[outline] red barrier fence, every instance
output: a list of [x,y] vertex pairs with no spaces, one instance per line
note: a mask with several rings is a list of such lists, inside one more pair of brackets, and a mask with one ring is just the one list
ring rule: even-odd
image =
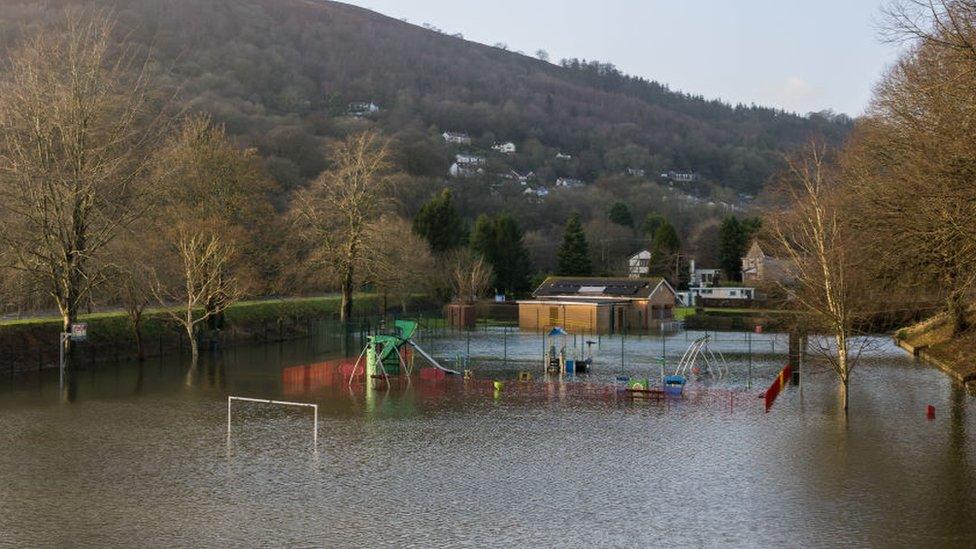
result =
[[790,382],[792,375],[792,365],[787,365],[779,374],[772,384],[766,391],[764,396],[765,412],[769,411],[773,403],[784,387]]

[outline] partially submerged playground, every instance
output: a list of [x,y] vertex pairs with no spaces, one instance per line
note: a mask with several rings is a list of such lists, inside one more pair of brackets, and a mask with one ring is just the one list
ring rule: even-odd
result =
[[282,373],[285,392],[288,396],[310,395],[332,388],[371,399],[416,385],[426,390],[436,384],[439,393],[454,391],[466,393],[480,392],[490,399],[551,397],[555,388],[562,399],[571,397],[658,404],[666,406],[720,403],[722,409],[751,409],[768,412],[782,389],[798,382],[799,366],[803,359],[799,339],[785,334],[688,332],[675,325],[656,336],[574,334],[562,326],[553,326],[541,332],[525,331],[506,326],[426,335],[423,320],[396,319],[363,336],[357,355],[287,368]]

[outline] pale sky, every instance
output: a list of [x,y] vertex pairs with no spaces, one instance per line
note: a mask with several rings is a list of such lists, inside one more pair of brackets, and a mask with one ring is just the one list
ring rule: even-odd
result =
[[448,33],[462,33],[466,39],[488,44],[500,42],[529,54],[545,48],[554,60],[575,57],[612,63],[625,72],[666,83],[673,89],[736,103],[754,103],[804,113],[828,108],[855,116],[863,112],[876,81],[897,56],[897,47],[879,41],[882,0],[437,0],[345,0],[350,3],[417,24],[429,23]]

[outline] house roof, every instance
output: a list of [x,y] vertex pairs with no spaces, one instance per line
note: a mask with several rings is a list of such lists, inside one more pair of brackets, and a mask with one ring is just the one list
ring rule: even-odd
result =
[[645,249],[639,251],[631,256],[630,257],[629,259],[634,259],[644,257],[649,257],[651,256],[651,252],[649,250]]
[[640,278],[593,277],[549,277],[534,291],[533,296],[537,298],[550,297],[592,297],[634,299],[641,299],[648,298],[662,286],[676,296],[674,289],[662,277]]
[[758,240],[754,239],[751,244],[747,252],[745,257],[754,258],[761,257],[769,259],[775,259],[766,253],[763,249]]

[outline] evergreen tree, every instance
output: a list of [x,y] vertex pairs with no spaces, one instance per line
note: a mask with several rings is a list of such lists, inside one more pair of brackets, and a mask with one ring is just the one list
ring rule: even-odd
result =
[[486,214],[482,214],[477,219],[470,237],[469,244],[473,251],[478,253],[487,260],[492,263],[496,255],[496,243],[497,241],[494,221]]
[[641,228],[644,233],[653,241],[659,227],[663,224],[667,222],[665,218],[659,214],[649,213],[646,216]]
[[530,288],[530,280],[532,265],[528,252],[524,245],[523,232],[513,218],[507,215],[501,215],[493,219],[483,214],[478,219],[472,232],[470,245],[473,250],[479,253],[492,265],[495,275],[493,283],[496,290],[509,294],[517,294],[527,292]]
[[654,235],[653,245],[654,249],[667,253],[675,253],[680,251],[680,242],[675,228],[670,222],[664,221],[658,228]]
[[557,255],[557,274],[564,276],[589,276],[593,272],[586,237],[583,230],[579,213],[574,213],[569,217],[564,230],[564,238]]
[[463,245],[467,239],[463,221],[454,204],[452,194],[449,189],[444,189],[441,193],[423,205],[414,220],[413,225],[414,232],[427,240],[433,252],[442,253]]
[[730,215],[721,223],[719,231],[719,257],[720,265],[729,281],[741,279],[741,258],[746,252],[750,236],[748,231],[736,217]]
[[528,252],[524,245],[523,232],[515,220],[507,215],[501,215],[495,220],[496,254],[494,265],[496,266],[496,286],[507,294],[517,294],[524,293],[530,290],[530,279],[532,272],[532,263]]
[[669,279],[672,284],[679,285],[681,272],[680,259],[681,245],[675,227],[665,219],[655,232],[652,247],[651,272],[659,276],[663,276]]
[[611,222],[623,226],[633,228],[634,222],[632,215],[626,203],[622,202],[613,203],[608,212],[608,217]]
[[748,248],[749,243],[761,229],[762,223],[762,219],[759,217],[752,217],[750,218],[746,218],[741,221],[741,224],[746,233],[747,239],[746,245]]

